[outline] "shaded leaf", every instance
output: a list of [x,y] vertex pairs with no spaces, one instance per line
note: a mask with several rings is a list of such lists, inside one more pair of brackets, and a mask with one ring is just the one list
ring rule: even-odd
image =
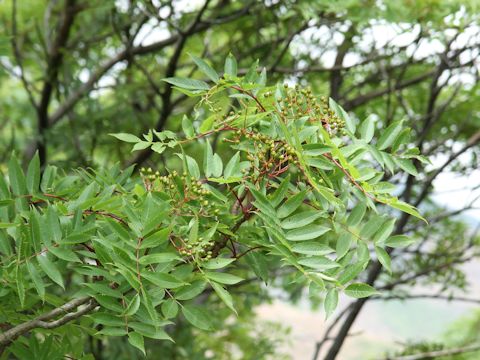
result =
[[227,306],[229,308],[235,313],[237,313],[233,305],[233,301],[231,296],[229,292],[224,289],[221,285],[214,282],[210,282],[212,287],[216,293],[222,300]]
[[170,298],[171,299],[168,299],[162,303],[161,308],[162,312],[167,319],[173,318],[177,315],[179,307],[176,301],[175,300]]
[[224,70],[225,74],[229,75],[233,77],[237,76],[237,62],[234,56],[230,53],[227,57],[225,61],[225,63]]
[[220,78],[219,77],[216,71],[202,59],[196,56],[192,55],[190,55],[190,56],[195,63],[202,72],[211,80],[216,83],[218,82]]
[[206,311],[202,308],[198,306],[192,305],[184,305],[181,309],[184,316],[189,323],[198,328],[205,330],[212,330],[213,328],[212,324],[210,320],[210,317]]
[[324,307],[326,315],[327,319],[333,312],[336,308],[338,304],[338,291],[334,288],[330,289],[329,289],[326,295],[324,303]]
[[146,354],[144,346],[144,339],[142,335],[136,332],[129,332],[128,335],[128,342],[135,347],[140,350],[143,354],[145,356]]
[[386,270],[390,273],[392,273],[391,264],[391,260],[386,250],[378,246],[375,246],[375,250],[377,257],[379,261]]
[[277,211],[277,213],[278,217],[282,219],[286,217],[292,213],[302,204],[307,192],[305,190],[298,193],[291,197],[282,205],[280,207]]
[[164,81],[177,87],[185,89],[194,90],[209,90],[209,86],[206,82],[198,80],[191,79],[179,77],[171,77],[162,79]]
[[402,127],[403,123],[402,121],[396,121],[391,124],[386,130],[382,132],[382,134],[377,143],[376,146],[379,150],[383,150],[387,148],[392,145],[395,140],[402,130],[403,126]]
[[29,163],[29,165],[27,171],[26,181],[27,183],[27,189],[29,193],[29,194],[33,194],[37,192],[39,188],[40,182],[40,161],[39,156],[37,151]]
[[114,137],[122,141],[132,143],[137,143],[141,141],[141,139],[134,135],[126,133],[110,133],[109,135]]
[[56,283],[64,289],[64,286],[62,276],[60,272],[54,263],[50,261],[46,255],[45,254],[41,254],[36,257],[39,264],[42,269],[50,279]]

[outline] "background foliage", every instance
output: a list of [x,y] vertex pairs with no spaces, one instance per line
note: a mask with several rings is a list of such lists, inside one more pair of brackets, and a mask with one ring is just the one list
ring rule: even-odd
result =
[[[413,165],[398,162],[392,166],[403,170],[386,173],[400,199],[419,207],[429,222],[429,227],[405,214],[398,216],[393,232],[412,236],[417,242],[404,249],[392,250],[391,274],[376,260],[375,249],[371,247],[373,260],[357,280],[380,289],[382,298],[436,297],[453,301],[468,298],[468,285],[461,265],[478,258],[478,236],[474,230],[477,219],[466,224],[461,215],[476,205],[474,195],[465,206],[455,208],[436,203],[433,193],[436,178],[472,175],[478,166],[479,121],[478,116],[478,10],[475,2],[438,1],[264,1],[210,1],[194,3],[172,1],[4,1],[0,9],[3,26],[0,41],[1,146],[2,171],[9,174],[14,195],[31,194],[39,180],[35,169],[45,169],[36,200],[54,204],[44,213],[30,210],[17,220],[39,225],[41,239],[90,234],[89,222],[100,216],[96,213],[82,220],[78,212],[70,225],[56,215],[93,209],[100,202],[112,208],[111,215],[124,206],[122,192],[139,197],[140,176],[119,171],[135,163],[166,175],[165,168],[181,168],[181,159],[169,153],[158,154],[149,147],[132,153],[130,144],[119,142],[108,133],[129,133],[141,137],[151,129],[179,134],[185,132],[184,114],[197,126],[208,114],[195,106],[199,100],[176,90],[163,78],[180,77],[209,80],[190,55],[205,59],[220,75],[230,52],[236,57],[238,74],[243,77],[258,59],[259,71],[265,67],[269,83],[309,84],[314,94],[329,96],[349,112],[353,122],[360,124],[368,117],[380,136],[390,125],[402,120],[402,138],[432,160],[431,166],[414,160]],[[205,332],[194,329],[181,317],[175,320],[178,326],[166,325],[166,333],[177,342],[145,340],[147,354],[164,353],[167,358],[228,358],[233,348],[243,358],[278,356],[278,341],[286,341],[284,332],[276,325],[255,323],[253,307],[276,297],[270,288],[278,288],[294,302],[306,294],[306,284],[272,266],[270,287],[265,288],[250,267],[239,269],[237,276],[253,280],[240,283],[230,293],[238,314],[234,325],[227,305],[208,292],[198,302],[210,310],[222,331]],[[6,257],[12,256],[2,240],[2,283],[12,283],[12,279],[30,278],[29,287],[22,289],[20,280],[12,298],[6,286],[1,286],[1,328],[7,332],[12,316],[16,323],[29,320],[73,299],[83,299],[74,291],[86,280],[71,270],[75,254],[57,251],[62,278],[44,259],[33,267],[7,267]],[[61,357],[68,352],[97,358],[140,357],[140,352],[129,345],[125,337],[94,337],[101,327],[91,328],[91,317],[81,317],[65,326],[42,332],[45,336],[28,336],[8,347],[2,357],[30,358],[33,350],[37,357]],[[333,360],[340,352],[354,322],[369,298],[361,298],[334,315],[323,339],[318,342],[314,356]],[[205,142],[190,142],[184,149],[202,164]],[[33,281],[39,269],[48,281],[66,286],[66,293],[56,285],[43,288],[45,303],[37,302],[43,291],[40,282]],[[226,162],[233,154],[224,143],[212,141],[212,147]],[[454,344],[443,342],[434,349],[474,344],[479,339],[467,336]],[[27,181],[22,185],[20,167],[11,159],[13,151],[25,166]],[[433,291],[421,295],[413,291],[413,284],[428,284]],[[67,203],[47,195],[55,183],[55,197],[69,194]],[[0,236],[12,236],[9,215],[7,223]],[[15,206],[27,211],[26,199],[17,199]],[[105,226],[116,227],[116,220],[105,215]],[[406,349],[406,353],[431,350],[427,347]],[[313,304],[322,303],[325,292],[312,299]],[[32,162],[31,171],[26,169],[36,150],[40,156]],[[2,200],[11,198],[4,185]],[[95,305],[86,301],[78,311]],[[27,225],[28,232],[30,237],[36,230]],[[12,206],[3,202],[2,212]],[[475,181],[466,188],[479,188]],[[86,191],[81,202],[79,189]],[[94,172],[72,170],[92,168]]]

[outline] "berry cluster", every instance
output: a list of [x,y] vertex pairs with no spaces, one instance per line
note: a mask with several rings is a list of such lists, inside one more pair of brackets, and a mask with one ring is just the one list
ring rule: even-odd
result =
[[193,241],[189,241],[182,246],[178,248],[179,254],[184,256],[193,257],[204,260],[210,260],[212,257],[212,253],[211,249],[213,248],[215,242],[211,239],[210,240],[206,240],[201,237],[200,236],[197,240]]
[[181,210],[182,205],[188,204],[200,206],[200,215],[205,216],[217,215],[220,212],[208,198],[211,193],[208,189],[206,189],[203,182],[193,177],[188,177],[188,173],[184,172],[180,175],[176,170],[162,177],[158,171],[154,172],[151,168],[142,168],[141,173],[146,189],[149,190],[165,191],[174,199],[179,200],[175,203],[177,210]]
[[255,171],[250,171],[246,169],[241,170],[245,174],[250,173],[250,181],[254,181],[259,177],[265,176],[274,177],[279,175],[287,170],[290,163],[298,164],[295,148],[287,144],[283,140],[275,139],[264,134],[255,132],[251,129],[240,128],[234,131],[233,142],[239,144],[242,138],[248,140],[252,143],[248,148],[254,148],[254,153],[248,152],[246,157],[250,162],[252,167]]
[[283,102],[280,106],[281,113],[284,118],[290,118],[297,119],[305,116],[309,117],[309,121],[313,123],[320,121],[323,127],[331,134],[342,133],[345,125],[344,121],[338,117],[334,111],[330,108],[326,97],[320,98],[320,101],[315,97],[309,87],[303,89],[297,84],[294,88],[290,88],[287,83],[284,86],[286,92],[286,96]]
[[[209,199],[211,193],[205,186],[203,182],[193,177],[189,177],[186,172],[180,174],[175,170],[167,175],[163,176],[157,171],[155,171],[150,168],[142,168],[140,172],[147,190],[164,191],[168,193],[172,199],[176,199],[173,205],[175,214],[179,216],[195,216],[195,213],[202,217],[206,217],[217,216],[221,210]],[[172,242],[179,253],[184,256],[207,260],[211,259],[212,255],[211,249],[214,245],[214,240],[201,237],[195,240],[186,240],[180,237],[174,235],[171,237]],[[190,207],[197,209],[200,208],[200,211],[193,211]]]

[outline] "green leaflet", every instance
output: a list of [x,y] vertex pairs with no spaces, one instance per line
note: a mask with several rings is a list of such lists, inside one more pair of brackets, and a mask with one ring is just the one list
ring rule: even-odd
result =
[[395,223],[396,219],[390,219],[383,223],[382,225],[375,234],[373,238],[373,242],[378,245],[384,243],[384,242],[390,235],[393,231],[395,226]]
[[192,305],[186,305],[181,308],[182,313],[187,321],[191,323],[195,327],[205,330],[212,330],[213,326],[210,320],[210,317],[204,309],[198,306]]
[[345,288],[345,294],[351,297],[356,298],[363,298],[378,294],[378,292],[371,286],[367,284],[361,283],[353,283],[355,284],[351,284]]
[[36,152],[29,164],[27,171],[26,179],[26,183],[27,189],[29,194],[33,194],[37,192],[39,188],[40,182],[40,162],[38,152]]
[[184,282],[169,274],[158,272],[153,272],[147,271],[141,273],[141,276],[150,282],[162,288],[176,288],[184,285]]
[[190,54],[190,56],[195,63],[202,72],[211,80],[216,83],[218,82],[220,78],[219,77],[216,71],[202,59],[196,56]]
[[170,298],[163,302],[161,306],[162,312],[167,319],[172,318],[173,318],[177,315],[179,308],[178,304],[177,303],[174,299]]
[[342,233],[338,238],[336,245],[337,260],[338,259],[340,259],[345,256],[348,251],[349,250],[353,240],[351,234],[349,233]]
[[363,140],[368,143],[372,140],[373,136],[374,136],[376,119],[374,116],[370,115],[362,123],[359,130],[360,131],[360,135]]
[[414,238],[404,235],[395,235],[390,237],[385,241],[384,245],[390,247],[395,248],[399,248],[408,246],[412,244],[416,241]]
[[177,87],[189,90],[207,90],[210,88],[208,84],[203,81],[185,78],[177,77],[169,77],[171,78],[167,78],[161,79],[164,81]]
[[173,340],[162,328],[138,322],[130,322],[129,327],[138,333],[145,337],[146,337],[158,340],[168,340],[173,342]]
[[339,267],[340,265],[337,263],[323,256],[310,256],[312,257],[303,258],[298,261],[299,264],[312,268],[319,271],[323,271]]
[[41,254],[36,257],[36,258],[41,268],[49,278],[57,284],[64,289],[63,279],[61,274],[55,263],[49,260],[46,254]]
[[211,280],[215,281],[219,283],[231,285],[236,284],[241,281],[243,280],[243,279],[235,275],[230,274],[221,272],[205,272],[206,277]]
[[203,280],[197,280],[188,285],[186,285],[182,287],[175,291],[175,298],[178,300],[189,300],[197,296],[203,292],[206,286],[206,282]]
[[146,355],[146,354],[144,346],[144,339],[142,335],[136,332],[129,332],[128,335],[128,342],[132,345],[138,349],[142,352],[145,357]]
[[25,176],[23,171],[15,155],[12,155],[8,163],[9,182],[12,189],[14,195],[22,195],[27,194],[27,188]]
[[224,71],[225,73],[226,74],[232,77],[233,77],[237,76],[237,62],[234,56],[230,53],[227,57],[225,61]]
[[291,246],[291,250],[296,253],[308,255],[325,255],[333,252],[334,250],[327,245],[320,243],[317,241],[304,241],[295,243]]
[[292,241],[296,241],[309,240],[317,238],[331,230],[330,228],[324,226],[318,225],[309,225],[302,228],[291,230],[286,233],[286,239]]
[[215,270],[223,268],[234,262],[236,260],[233,258],[217,258],[219,257],[212,259],[207,262],[203,263],[202,266],[205,269],[211,270]]
[[228,179],[232,177],[239,177],[241,176],[240,169],[240,154],[241,153],[237,152],[235,154],[229,161],[225,167],[224,174],[224,179]]
[[338,304],[338,293],[337,289],[333,288],[327,292],[324,303],[324,307],[326,315],[327,319],[333,312],[336,308]]
[[182,129],[184,133],[187,138],[191,138],[195,136],[195,133],[192,122],[190,120],[185,114],[182,119]]
[[356,126],[354,120],[350,118],[350,117],[343,108],[339,105],[331,98],[329,98],[329,104],[330,106],[340,119],[344,120],[346,125],[346,127],[350,133],[354,134],[356,129]]
[[314,210],[310,210],[312,211],[307,211],[296,214],[289,217],[285,219],[281,222],[281,227],[284,229],[293,229],[303,227],[313,222],[319,218],[325,216],[322,212]]
[[393,123],[383,132],[376,145],[379,150],[383,150],[391,146],[394,142],[397,137],[401,132],[403,128],[403,124],[402,121],[397,121]]
[[216,282],[211,282],[210,284],[216,293],[220,298],[227,306],[230,309],[236,314],[237,314],[237,312],[234,307],[232,297],[228,291],[219,284],[215,283]]
[[130,143],[137,143],[141,141],[141,139],[134,135],[126,133],[111,133],[109,135],[114,137],[122,141]]
[[392,273],[391,264],[391,260],[389,255],[386,250],[378,246],[376,246],[375,249],[376,254],[379,261],[382,265],[382,266],[386,268],[386,270],[390,273]]
[[397,209],[409,214],[427,223],[428,223],[426,219],[422,217],[416,209],[416,208],[411,205],[399,200],[395,199],[392,200],[387,202],[389,206],[390,206]]
[[286,217],[292,213],[301,205],[304,200],[306,195],[306,191],[301,191],[288,199],[285,202],[277,211],[277,216],[281,219],[285,218]]
[[123,314],[125,316],[133,316],[138,310],[140,306],[141,299],[138,293],[137,293],[130,301],[128,305]]

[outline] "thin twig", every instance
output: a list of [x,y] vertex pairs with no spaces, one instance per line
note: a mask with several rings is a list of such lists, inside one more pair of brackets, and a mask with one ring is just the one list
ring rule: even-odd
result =
[[382,360],[421,360],[430,359],[449,356],[471,352],[480,351],[480,344],[473,344],[467,346],[456,348],[440,350],[421,353],[417,354],[409,355],[394,357],[387,357]]

